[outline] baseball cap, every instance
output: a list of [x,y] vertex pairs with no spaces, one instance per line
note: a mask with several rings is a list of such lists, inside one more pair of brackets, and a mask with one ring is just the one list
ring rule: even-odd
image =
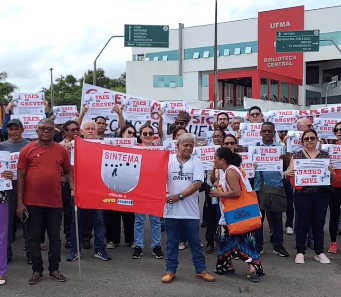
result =
[[7,125],[7,127],[8,127],[13,124],[19,127],[19,128],[23,128],[23,126],[22,122],[18,119],[13,119],[9,121]]

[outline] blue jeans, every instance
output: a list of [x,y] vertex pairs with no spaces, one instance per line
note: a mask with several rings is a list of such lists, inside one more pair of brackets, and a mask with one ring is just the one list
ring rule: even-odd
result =
[[[101,251],[101,252],[105,250],[105,236],[106,232],[104,220],[103,211],[99,210],[91,210],[94,227],[94,235],[95,239],[94,243],[95,253]],[[71,197],[72,220],[71,223],[71,251],[76,252],[77,250],[76,230],[75,223],[74,197]],[[79,239],[82,243],[82,236],[84,229],[84,213],[82,209],[78,208],[79,235],[80,237]]]
[[[148,215],[142,214],[135,214],[134,234],[135,242],[136,246],[142,248],[144,247],[144,236],[146,217]],[[151,247],[153,248],[161,246],[161,221],[160,217],[149,215],[150,222],[151,226]]]
[[320,190],[318,190],[312,193],[302,193],[298,191],[295,191],[294,200],[295,208],[297,215],[297,228],[296,241],[297,253],[305,253],[306,245],[307,233],[311,223],[313,233],[315,254],[323,253],[324,239],[324,229],[325,219],[329,203],[329,193],[324,192]]
[[178,259],[180,236],[182,230],[184,231],[187,237],[189,244],[192,256],[192,261],[195,268],[196,273],[199,274],[207,270],[205,259],[201,245],[199,234],[200,219],[176,219],[166,218],[165,220],[166,234],[167,238],[166,243],[166,271],[175,274],[179,263]]

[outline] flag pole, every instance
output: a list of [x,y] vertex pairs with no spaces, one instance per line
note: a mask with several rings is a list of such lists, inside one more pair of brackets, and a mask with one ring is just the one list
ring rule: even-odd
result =
[[81,268],[80,257],[80,246],[79,237],[78,220],[78,209],[76,205],[75,206],[75,219],[76,235],[77,248],[78,260],[79,277],[80,280],[82,280]]

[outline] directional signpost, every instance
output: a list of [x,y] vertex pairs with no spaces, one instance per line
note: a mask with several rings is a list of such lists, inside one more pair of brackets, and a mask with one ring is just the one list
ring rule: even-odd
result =
[[307,30],[305,31],[286,31],[276,32],[276,53],[300,52],[308,52],[319,51],[320,39],[320,30]]
[[152,47],[169,48],[169,26],[164,26],[142,25],[125,25],[124,32],[124,45],[127,47]]

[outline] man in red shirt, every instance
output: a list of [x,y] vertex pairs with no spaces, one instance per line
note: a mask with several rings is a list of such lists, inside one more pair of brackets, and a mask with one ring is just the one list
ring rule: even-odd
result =
[[61,258],[61,249],[60,228],[62,219],[61,174],[63,170],[72,190],[73,188],[72,170],[68,153],[66,149],[53,141],[54,131],[55,126],[53,120],[48,118],[41,120],[37,127],[38,140],[29,144],[21,150],[18,163],[17,214],[21,219],[26,211],[29,217],[27,222],[28,228],[28,246],[31,253],[33,274],[29,281],[31,285],[38,283],[43,277],[43,264],[40,247],[40,243],[42,235],[42,225],[45,220],[49,239],[49,277],[60,282],[65,282],[66,278],[58,271]]

